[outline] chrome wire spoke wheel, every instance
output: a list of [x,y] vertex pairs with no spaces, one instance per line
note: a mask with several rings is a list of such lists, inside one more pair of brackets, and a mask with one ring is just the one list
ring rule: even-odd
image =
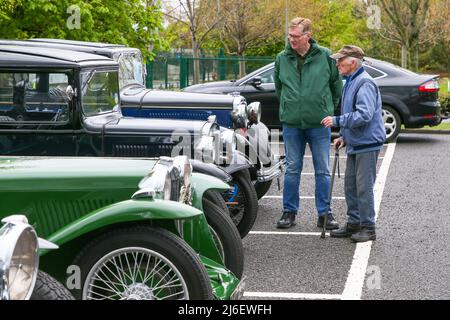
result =
[[230,216],[236,226],[237,225],[242,221],[245,213],[245,208],[246,198],[242,185],[236,182],[233,187],[238,190],[237,194],[234,198],[234,204],[229,207]]
[[209,229],[212,235],[213,239],[214,242],[219,252],[220,258],[223,260],[221,261],[225,261],[225,251],[224,246],[220,238],[220,237],[214,229],[209,225]]
[[395,116],[390,112],[384,109],[383,108],[382,113],[383,119],[385,127],[386,133],[386,139],[388,139],[393,135],[396,130],[398,124],[397,123]]
[[86,278],[82,296],[83,300],[163,300],[167,299],[174,300],[178,300],[189,299],[188,291],[186,282],[180,272],[171,261],[164,256],[152,250],[140,247],[128,247],[113,251],[102,257],[91,269]]

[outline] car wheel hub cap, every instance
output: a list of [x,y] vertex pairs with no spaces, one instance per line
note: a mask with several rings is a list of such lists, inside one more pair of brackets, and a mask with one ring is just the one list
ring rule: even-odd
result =
[[151,288],[144,284],[140,283],[136,283],[127,288],[123,294],[123,300],[155,300],[155,297]]
[[387,138],[388,138],[395,132],[397,125],[396,120],[393,114],[388,111],[384,110],[382,112],[386,133]]

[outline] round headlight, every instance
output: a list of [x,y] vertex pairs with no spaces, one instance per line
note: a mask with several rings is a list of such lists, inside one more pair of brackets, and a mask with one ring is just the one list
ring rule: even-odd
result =
[[226,164],[230,164],[232,161],[234,153],[237,148],[237,136],[235,132],[231,130],[227,129],[224,129],[221,133],[221,139],[223,146],[223,153],[225,161]]
[[[178,156],[174,158],[166,157],[160,157],[160,159],[155,165],[149,174],[140,181],[139,186],[140,190],[133,195],[133,198],[156,196],[160,199],[176,201],[181,201],[180,196],[182,192],[182,187],[186,187],[185,190],[190,186],[190,180],[192,171],[192,167],[187,157],[188,156]],[[190,200],[185,197],[182,199],[185,199]],[[187,193],[190,190],[186,190]]]
[[178,156],[174,158],[173,165],[179,169],[181,177],[183,178],[183,182],[184,186],[190,186],[190,183],[192,171],[192,166],[187,156]]
[[247,128],[248,118],[246,109],[247,107],[246,101],[244,97],[240,96],[235,96],[233,100],[233,112],[232,110],[231,116],[234,126],[235,129],[243,128]]
[[221,132],[221,140],[226,151],[228,152],[226,153],[231,152],[236,149],[237,145],[237,140],[236,133],[232,130],[226,129]]
[[[27,224],[21,223],[7,223],[0,231],[0,273],[2,277],[0,280],[0,286],[3,290],[7,290],[7,296],[12,300],[20,300],[29,299],[34,287],[37,275],[39,261],[38,250],[39,247],[36,233],[32,227]],[[3,292],[1,296],[6,296]]]
[[167,200],[170,199],[170,193],[171,183],[170,174],[169,170],[172,165],[173,158],[161,157],[159,161],[155,164],[151,171],[140,181],[139,186],[140,190],[136,192],[133,196],[133,198],[140,197],[148,197],[153,194],[155,196],[160,199],[162,198]]
[[261,107],[261,103],[259,102],[251,102],[247,107],[247,114],[249,121],[250,124],[257,124],[261,119],[261,114],[262,112]]
[[195,158],[204,162],[211,163],[216,163],[219,161],[219,157],[220,151],[222,147],[220,144],[220,128],[218,124],[214,122],[206,122],[202,129],[202,133],[200,137],[196,137],[195,148]]

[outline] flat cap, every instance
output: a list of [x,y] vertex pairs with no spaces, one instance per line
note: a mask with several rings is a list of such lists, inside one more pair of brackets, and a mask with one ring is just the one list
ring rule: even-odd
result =
[[364,59],[364,52],[360,47],[352,45],[345,45],[336,53],[330,56],[333,59],[339,59],[348,56],[348,57],[352,57],[360,59]]

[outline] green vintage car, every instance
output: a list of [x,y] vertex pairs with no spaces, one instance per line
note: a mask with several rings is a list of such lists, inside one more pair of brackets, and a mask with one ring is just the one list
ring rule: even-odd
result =
[[223,212],[220,193],[230,187],[214,177],[192,172],[192,167],[185,156],[175,158],[148,159],[24,157],[0,157],[0,215],[13,212],[25,215],[40,235],[60,247],[57,251],[41,251],[41,268],[66,285],[77,299],[154,299],[233,299],[242,297],[244,282],[240,280],[243,268],[243,249],[239,234],[229,215]]

